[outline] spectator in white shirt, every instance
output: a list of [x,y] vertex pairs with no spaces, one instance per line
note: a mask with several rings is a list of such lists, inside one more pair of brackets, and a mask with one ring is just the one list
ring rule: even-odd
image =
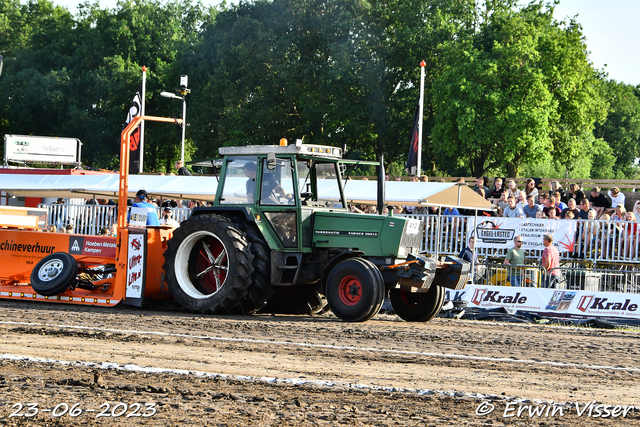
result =
[[609,192],[608,190],[608,195],[611,199],[611,206],[615,207],[619,204],[625,205],[625,195],[621,192],[620,191],[618,187],[613,187]]
[[173,217],[172,207],[171,206],[167,206],[163,208],[163,216],[161,220],[160,218],[160,225],[168,225],[176,228],[181,226],[180,225]]

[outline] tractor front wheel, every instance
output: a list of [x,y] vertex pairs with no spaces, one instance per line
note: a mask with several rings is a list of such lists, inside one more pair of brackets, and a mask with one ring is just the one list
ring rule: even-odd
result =
[[361,258],[350,258],[338,263],[330,272],[327,279],[325,295],[332,312],[339,318],[345,321],[358,322],[367,320],[374,316],[379,310],[385,294],[385,287],[382,275],[376,266],[369,261]]
[[399,289],[391,289],[389,295],[391,304],[396,314],[405,321],[418,322],[425,322],[430,320],[438,314],[443,304],[445,296],[445,289],[440,286],[432,285],[427,292],[410,292]]
[[251,281],[253,256],[246,238],[227,218],[215,215],[199,215],[189,219],[173,232],[173,237],[168,242],[168,247],[165,253],[165,263],[164,268],[169,289],[177,303],[189,311],[196,313],[219,314],[228,312],[238,304],[246,294]]

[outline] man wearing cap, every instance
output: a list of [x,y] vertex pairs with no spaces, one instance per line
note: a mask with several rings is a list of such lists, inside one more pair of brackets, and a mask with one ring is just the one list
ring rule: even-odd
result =
[[[157,226],[161,225],[158,218],[156,206],[148,202],[148,196],[146,190],[140,189],[136,194],[135,201],[132,206],[133,207],[146,208],[148,212],[147,215],[147,225]],[[130,213],[129,213],[127,220],[129,222]]]
[[163,217],[160,221],[160,225],[168,225],[176,228],[180,226],[180,224],[174,219],[173,218],[173,210],[171,206],[165,206],[163,209]]

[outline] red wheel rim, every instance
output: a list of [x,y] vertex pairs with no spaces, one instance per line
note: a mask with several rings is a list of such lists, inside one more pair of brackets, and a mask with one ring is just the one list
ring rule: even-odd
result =
[[357,304],[360,300],[362,296],[362,287],[361,283],[357,277],[351,276],[345,276],[341,281],[339,285],[338,290],[339,297],[342,303],[348,306],[353,306]]
[[410,292],[402,291],[401,292],[401,297],[404,304],[408,306],[419,306],[423,301],[425,297],[425,293]]
[[196,271],[201,272],[210,269],[199,280],[200,287],[204,293],[214,293],[220,289],[226,280],[227,275],[228,263],[227,256],[224,245],[217,238],[211,238],[206,240],[207,247],[217,262],[213,263],[210,261],[209,254],[206,253],[205,249],[201,248],[198,253],[196,263]]

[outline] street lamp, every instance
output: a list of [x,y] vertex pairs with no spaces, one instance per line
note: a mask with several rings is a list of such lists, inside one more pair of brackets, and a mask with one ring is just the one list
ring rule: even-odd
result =
[[188,84],[188,75],[181,75],[180,80],[180,85],[177,91],[181,96],[176,95],[170,92],[163,91],[159,94],[163,97],[173,99],[181,99],[183,108],[182,117],[182,129],[181,152],[181,160],[184,164],[184,146],[185,142],[186,120],[186,96],[191,90],[187,88]]

